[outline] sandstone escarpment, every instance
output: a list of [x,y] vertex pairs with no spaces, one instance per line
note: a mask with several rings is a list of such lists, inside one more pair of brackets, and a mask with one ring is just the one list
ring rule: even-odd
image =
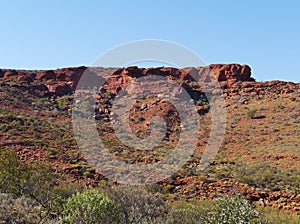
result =
[[[74,92],[83,74],[88,78],[88,84],[92,84],[103,83],[104,78],[106,79],[103,87],[108,91],[115,94],[126,85],[132,81],[140,77],[154,75],[162,76],[180,83],[182,87],[201,92],[212,92],[213,88],[207,88],[206,84],[216,80],[228,96],[239,94],[240,92],[258,94],[266,88],[269,88],[278,93],[286,93],[299,90],[299,84],[288,83],[279,81],[274,81],[261,83],[255,82],[255,80],[251,75],[251,69],[248,65],[230,64],[213,64],[205,67],[191,67],[179,69],[170,67],[144,68],[139,68],[135,66],[124,68],[88,68],[83,66],[75,68],[65,68],[56,70],[38,71],[14,70],[4,69],[0,70],[0,82],[21,86],[40,95],[56,95],[60,96]],[[200,88],[201,86],[206,88]]]

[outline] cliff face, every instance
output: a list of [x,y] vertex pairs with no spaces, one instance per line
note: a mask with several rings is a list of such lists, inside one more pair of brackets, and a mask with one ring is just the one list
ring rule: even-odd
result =
[[[248,65],[230,64],[213,64],[205,67],[191,67],[179,69],[169,67],[147,68],[139,68],[135,66],[124,68],[113,69],[80,67],[74,68],[65,68],[56,70],[40,71],[8,70],[4,69],[0,70],[0,82],[10,82],[36,93],[40,95],[57,95],[59,96],[72,93],[75,90],[80,79],[84,73],[88,73],[89,81],[93,83],[101,82],[103,79],[100,77],[109,77],[106,81],[104,87],[109,91],[116,94],[123,86],[142,76],[155,75],[163,76],[176,81],[180,81],[183,87],[188,88],[192,82],[208,83],[212,80],[218,81],[223,90],[230,89],[234,91],[225,91],[232,95],[238,94],[241,86],[246,93],[250,93],[257,94],[265,88],[270,88],[279,93],[283,92],[286,93],[299,89],[299,84],[288,83],[279,81],[274,81],[261,83],[257,83],[251,75],[251,69]],[[205,89],[206,92],[214,91],[211,89]]]

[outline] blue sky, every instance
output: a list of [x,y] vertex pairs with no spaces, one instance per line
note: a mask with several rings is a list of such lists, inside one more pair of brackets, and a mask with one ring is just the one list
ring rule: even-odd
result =
[[54,0],[5,0],[0,2],[0,68],[42,69],[53,69],[64,67],[83,65],[89,65],[100,55],[114,47],[127,42],[143,39],[161,39],[179,43],[194,51],[209,64],[214,63],[234,63],[249,64],[252,68],[254,77],[259,81],[280,79],[289,81],[300,82],[300,76],[298,67],[300,56],[300,1],[260,1],[256,0],[246,1],[221,0],[193,1],[189,0],[179,1],[153,0],[149,1],[137,0],[120,1],[114,0],[110,1]]

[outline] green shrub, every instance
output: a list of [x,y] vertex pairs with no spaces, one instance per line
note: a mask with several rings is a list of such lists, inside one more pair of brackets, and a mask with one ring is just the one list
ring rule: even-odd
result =
[[248,118],[254,119],[257,111],[256,109],[251,109],[249,110],[248,110],[247,114]]
[[193,204],[181,203],[177,203],[171,207],[168,213],[168,217],[166,223],[169,224],[197,224],[201,223],[201,218],[203,213],[202,209],[198,206],[192,205]]
[[253,224],[268,223],[267,221],[262,221],[262,219],[259,212],[253,209],[252,205],[244,198],[236,196],[229,197],[224,197],[217,200],[214,207],[212,211],[208,212],[207,214],[202,217],[202,223],[209,224],[223,223],[230,224],[249,224],[249,223]]
[[118,212],[117,208],[113,202],[107,197],[103,194],[95,190],[87,190],[82,192],[78,192],[68,199],[66,203],[63,206],[63,210],[60,216],[61,220],[66,223],[79,223],[90,224],[99,223],[103,224],[118,223]]
[[139,116],[138,119],[140,121],[144,121],[146,119],[141,116]]
[[289,214],[279,210],[279,209],[268,207],[258,207],[257,209],[263,214],[270,223],[275,224],[299,224],[300,222],[300,216],[296,214]]
[[234,170],[233,175],[234,179],[240,182],[248,184],[252,186],[264,189],[265,188],[272,190],[290,190],[296,194],[300,193],[299,181],[300,183],[300,178],[299,173],[295,170],[283,170],[278,167],[274,167],[267,165],[263,164],[259,165],[252,165],[252,166],[245,164],[239,163]]

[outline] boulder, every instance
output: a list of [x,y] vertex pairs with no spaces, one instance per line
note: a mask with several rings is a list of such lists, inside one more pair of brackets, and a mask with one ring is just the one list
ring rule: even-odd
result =
[[66,72],[61,72],[57,74],[56,79],[58,81],[70,81],[70,79],[68,77]]
[[19,72],[18,79],[19,82],[24,82],[29,83],[34,81],[36,74],[32,72]]
[[218,80],[219,82],[222,81],[230,80],[231,79],[239,81],[254,81],[253,77],[252,79],[251,76],[251,69],[248,65],[230,64],[213,64],[207,67],[210,69],[210,73],[212,78]]
[[38,73],[36,77],[36,79],[42,82],[44,81],[51,80],[55,81],[56,79],[56,75],[54,71],[50,70],[48,71],[43,71]]
[[57,84],[48,86],[49,90],[49,92],[50,92],[58,96],[62,96],[71,92],[71,87],[65,83],[59,83]]
[[8,70],[4,73],[3,77],[5,81],[11,81],[13,77],[17,77],[18,75],[18,71],[14,70]]
[[134,77],[137,78],[143,76],[144,70],[145,69],[140,69],[136,66],[132,66],[128,67],[124,69],[123,70],[121,74],[121,75],[126,76]]

